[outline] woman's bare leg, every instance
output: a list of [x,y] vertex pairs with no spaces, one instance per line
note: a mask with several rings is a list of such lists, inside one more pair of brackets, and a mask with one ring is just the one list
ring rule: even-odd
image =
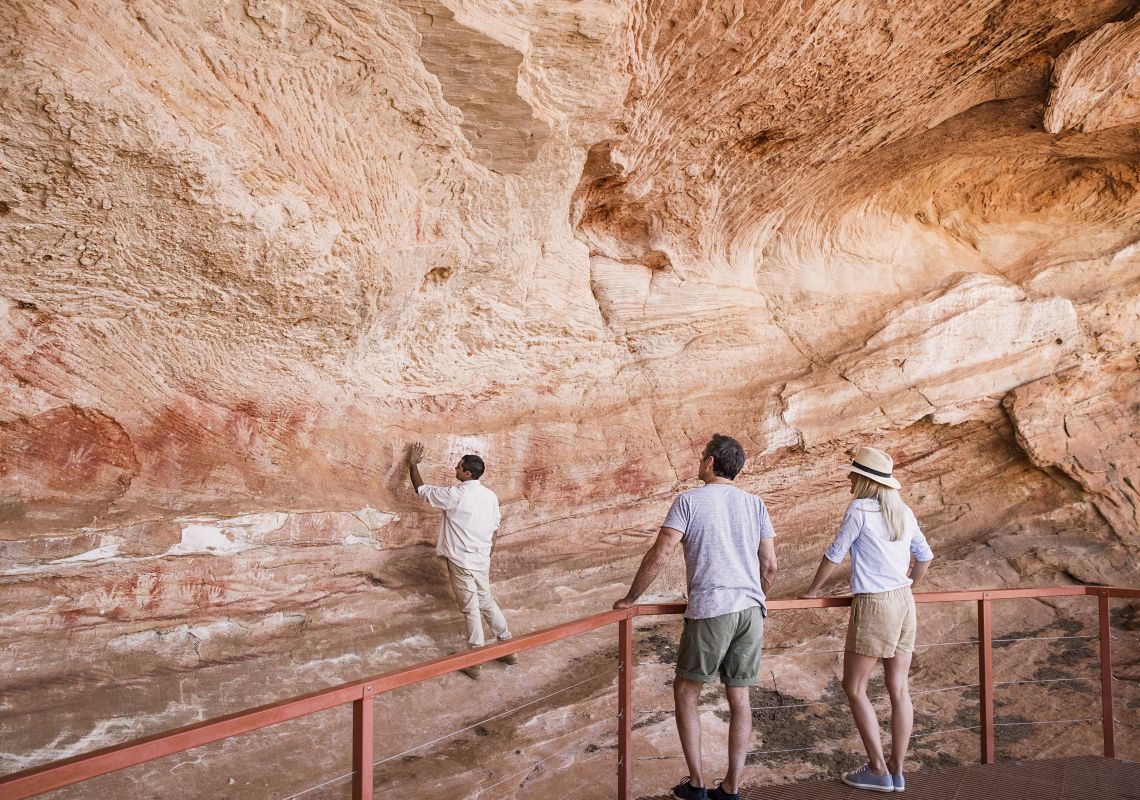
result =
[[866,750],[871,771],[878,776],[887,775],[887,766],[883,753],[877,717],[874,708],[867,696],[867,687],[871,673],[878,659],[856,653],[846,652],[844,656],[844,668],[843,685],[854,720]]
[[889,694],[892,710],[892,753],[887,765],[892,775],[897,775],[902,771],[913,727],[913,707],[909,691],[909,672],[913,653],[897,651],[893,658],[883,659],[886,687]]

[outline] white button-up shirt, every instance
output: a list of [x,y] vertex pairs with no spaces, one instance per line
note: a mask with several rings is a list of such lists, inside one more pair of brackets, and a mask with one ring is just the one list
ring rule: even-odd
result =
[[854,500],[849,506],[833,543],[825,552],[825,558],[834,563],[841,564],[849,550],[852,558],[851,577],[851,590],[853,594],[876,593],[885,592],[911,585],[912,581],[908,576],[911,554],[919,561],[933,560],[933,553],[910,508],[906,507],[907,533],[898,540],[892,541],[878,502],[872,498]]
[[462,568],[483,571],[489,570],[492,538],[502,522],[497,495],[477,480],[467,480],[456,486],[445,487],[423,484],[417,493],[432,506],[444,512],[440,525],[436,552]]

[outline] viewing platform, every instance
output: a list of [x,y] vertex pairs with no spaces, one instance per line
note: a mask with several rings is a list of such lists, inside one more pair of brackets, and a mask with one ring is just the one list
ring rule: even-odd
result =
[[[905,797],[914,800],[1133,800],[1140,797],[1140,764],[1108,758],[1090,756],[962,767],[907,775]],[[876,795],[871,792],[855,789],[835,780],[778,785],[744,786],[740,793],[741,800],[865,800]],[[672,792],[666,792],[642,800],[672,800]]]
[[[459,775],[435,795],[453,800],[507,797],[541,800],[642,799],[668,798],[670,786],[685,774],[683,760],[664,750],[647,756],[644,741],[633,738],[640,714],[667,721],[671,707],[638,705],[633,677],[651,669],[642,652],[634,658],[635,637],[660,638],[660,634],[634,631],[637,618],[680,615],[684,603],[658,603],[600,613],[515,638],[160,733],[0,777],[0,800],[21,800],[340,706],[351,706],[351,769],[347,764],[303,788],[266,784],[263,790],[248,790],[242,797],[373,800],[398,790],[385,780],[385,773],[407,756],[427,751],[472,728],[479,737],[492,735],[482,726],[510,714],[534,714],[534,705],[569,689],[604,679],[611,688],[595,698],[614,710],[612,718],[602,711],[595,730],[527,750],[515,748],[511,763],[490,764],[478,786],[470,784],[471,773]],[[1039,588],[918,593],[917,604],[969,604],[976,609],[977,638],[921,643],[920,648],[964,647],[976,650],[976,666],[953,686],[917,687],[911,694],[953,698],[954,724],[930,731],[916,727],[915,738],[952,736],[976,753],[979,764],[960,766],[961,755],[944,768],[909,772],[906,793],[910,798],[948,800],[1058,799],[1140,800],[1140,764],[1117,759],[1117,733],[1135,730],[1135,721],[1115,717],[1113,663],[1113,600],[1140,600],[1140,588],[1065,586]],[[388,692],[452,673],[460,669],[607,628],[617,625],[616,652],[606,656],[608,666],[594,676],[573,676],[571,685],[441,736],[431,734],[418,741],[395,740],[374,713],[374,702]],[[872,793],[849,788],[836,780],[786,781],[840,772],[839,760],[857,757],[836,724],[846,711],[838,698],[786,702],[782,694],[771,700],[759,686],[753,712],[794,711],[791,721],[763,730],[765,749],[750,752],[750,763],[810,756],[816,771],[785,772],[781,781],[745,784],[741,797],[783,800],[869,797]],[[1071,597],[1080,616],[1095,620],[1094,627],[1053,636],[994,637],[992,604],[1028,600],[1054,601]],[[1094,656],[1077,676],[1036,673],[1034,677],[994,680],[994,649],[1026,641],[1087,645]],[[1064,718],[1054,718],[1048,706],[1029,705],[1026,709],[1045,713],[1034,717],[995,715],[995,689],[1020,693],[1035,688],[1050,692],[1075,681],[1087,687]],[[1035,762],[998,746],[1028,726],[1082,724],[1080,744],[1061,726]],[[769,612],[847,607],[850,596],[804,600],[771,600]],[[774,662],[801,656],[839,657],[841,649],[770,648],[764,656]],[[828,713],[816,719],[816,738],[799,743],[779,740],[779,736],[800,735],[817,707]],[[66,797],[95,797],[108,790],[93,787]],[[328,731],[320,744],[335,750],[337,731]],[[1103,757],[1085,755],[1093,745],[1096,729]],[[562,754],[569,754],[563,774],[551,769]],[[542,783],[542,775],[561,774],[560,782]],[[1127,713],[1136,710],[1132,701],[1122,706]],[[668,669],[665,658],[651,668]]]

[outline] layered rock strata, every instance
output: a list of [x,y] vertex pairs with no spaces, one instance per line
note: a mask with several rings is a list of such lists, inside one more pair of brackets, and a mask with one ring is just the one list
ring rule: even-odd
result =
[[[740,482],[765,496],[780,534],[781,594],[802,589],[846,502],[843,465],[852,446],[872,442],[893,452],[906,493],[941,557],[930,583],[942,589],[1086,582],[1137,585],[1140,454],[1140,121],[1136,3],[1121,0],[873,4],[844,2],[342,2],[74,3],[12,1],[0,9],[0,643],[0,771],[8,771],[433,656],[459,645],[459,625],[432,552],[437,520],[409,490],[401,457],[410,439],[428,444],[427,479],[443,483],[462,452],[483,454],[505,515],[492,576],[517,632],[605,609],[622,591],[674,493],[694,483],[696,455],[711,432],[736,434],[751,455]],[[612,765],[608,694],[593,685],[571,689],[435,753],[404,753],[383,771],[389,789],[435,781],[449,797],[465,786],[553,798]],[[304,765],[284,757],[302,741],[343,738],[343,719],[332,716],[60,793],[63,797],[126,796],[143,784],[160,797],[286,797],[341,774],[334,749]],[[492,687],[451,682],[403,698],[433,720],[386,716],[388,756],[611,668],[609,640],[590,640],[535,655]],[[841,742],[764,748],[759,719],[757,749],[811,754],[756,757],[758,774],[778,779],[818,774],[843,760]],[[1089,621],[1087,608],[1033,604],[1004,620],[1008,634],[1064,635]],[[834,663],[783,671],[768,690],[827,706]],[[1088,699],[1076,689],[1009,699],[1011,726],[1039,711],[1060,720]],[[842,617],[800,614],[777,627],[773,645],[835,640]],[[1011,680],[1093,662],[1045,645],[1008,661]],[[1122,715],[1138,714],[1136,640],[1124,636],[1118,652]],[[924,618],[932,643],[970,636],[968,613],[947,608]],[[673,758],[667,715],[638,728],[645,757]],[[962,728],[968,696],[932,706],[925,725]],[[668,654],[643,645],[647,701],[668,674]],[[918,674],[934,688],[957,679],[958,662],[929,660]],[[973,758],[973,742],[918,752],[926,765]],[[1031,729],[1008,753],[1040,755],[1057,729]],[[684,582],[677,562],[653,590],[676,595]],[[558,749],[538,786],[525,765]],[[1076,724],[1070,740],[1093,749],[1097,727]],[[1117,626],[1135,636],[1135,614],[1122,606]],[[828,726],[822,705],[804,727]]]

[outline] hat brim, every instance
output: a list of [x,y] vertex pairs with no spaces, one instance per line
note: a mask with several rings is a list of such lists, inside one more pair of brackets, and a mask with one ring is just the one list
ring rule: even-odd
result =
[[894,489],[901,489],[901,484],[893,477],[885,478],[872,474],[861,469],[856,466],[852,465],[847,467],[848,473],[853,472],[868,478],[871,480]]

